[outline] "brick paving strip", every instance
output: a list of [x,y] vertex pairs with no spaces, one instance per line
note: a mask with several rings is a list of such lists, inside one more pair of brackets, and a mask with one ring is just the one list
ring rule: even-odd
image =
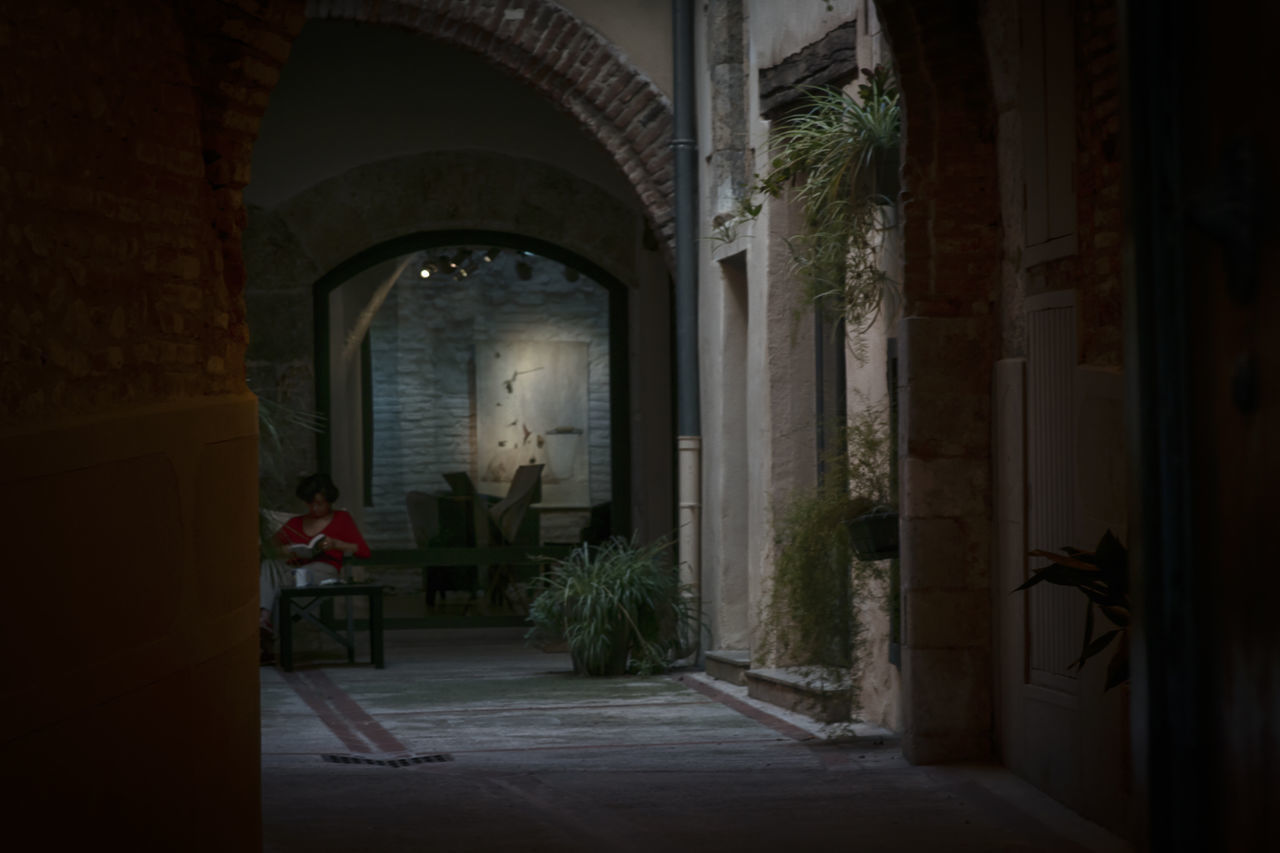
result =
[[707,739],[691,740],[644,742],[628,741],[612,743],[580,744],[557,744],[537,746],[467,748],[450,750],[451,754],[533,752],[604,750],[647,749],[663,747],[754,744],[759,743],[779,743],[779,738],[762,738]]
[[711,698],[747,717],[797,741],[812,741],[816,738],[812,733],[760,710],[727,693],[718,690],[697,680],[676,675],[675,680],[687,687]]
[[493,714],[502,714],[516,712],[544,712],[564,710],[609,710],[623,708],[667,707],[689,705],[706,705],[703,699],[676,702],[656,700],[606,703],[596,702],[548,705],[508,706],[482,708],[464,707],[451,707],[380,711],[378,716],[389,717],[408,715],[418,716],[439,715],[449,715],[463,713],[470,715]]
[[328,728],[339,738],[349,751],[359,754],[405,755],[411,751],[365,711],[352,697],[331,681],[322,670],[282,673],[285,680]]

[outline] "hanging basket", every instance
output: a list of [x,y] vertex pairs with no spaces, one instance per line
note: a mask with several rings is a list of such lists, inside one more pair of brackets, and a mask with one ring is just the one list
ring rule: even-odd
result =
[[852,547],[858,559],[868,561],[894,558],[898,557],[899,549],[898,512],[891,507],[878,507],[872,511],[851,519],[846,519],[845,524]]
[[900,172],[900,156],[898,149],[878,149],[867,168],[862,170],[859,174],[855,192],[858,197],[868,198],[876,204],[883,206],[896,206],[901,189]]

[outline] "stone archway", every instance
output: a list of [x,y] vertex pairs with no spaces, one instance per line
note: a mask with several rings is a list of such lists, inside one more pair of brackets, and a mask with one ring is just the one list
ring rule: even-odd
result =
[[[636,342],[628,353],[632,419],[644,411],[647,423],[664,423],[669,407],[668,300],[642,295],[664,294],[668,286],[666,268],[656,251],[645,248],[643,214],[589,182],[544,163],[490,152],[456,151],[419,154],[363,165],[312,187],[272,209],[251,208],[243,246],[249,281],[246,297],[253,333],[246,365],[252,389],[309,411],[317,406],[312,285],[370,247],[395,242],[410,235],[452,231],[490,231],[557,247],[594,265],[622,285],[619,339]],[[670,524],[669,476],[653,476],[633,479],[632,516],[638,530],[662,531]],[[671,471],[671,436],[636,423],[618,427],[619,440],[627,443],[633,470]],[[291,439],[304,454],[315,442],[314,436],[298,434]],[[547,204],[547,198],[572,199],[573,204]]]
[[[274,389],[275,394],[307,409],[315,405],[310,287],[326,273],[371,246],[414,233],[463,229],[499,231],[559,245],[598,265],[630,288],[640,287],[643,262],[641,215],[590,183],[542,163],[492,152],[430,152],[364,165],[316,185],[271,210],[250,208],[243,248],[249,283],[245,298],[254,328],[271,332],[253,335],[246,361],[249,384],[260,391]],[[549,196],[575,199],[573,204],[548,206],[540,200]]]
[[[455,229],[499,230],[558,244],[592,261],[629,286],[638,286],[637,261],[643,225],[638,212],[587,181],[538,161],[481,151],[426,152],[363,165],[315,185],[270,210],[250,208],[244,255],[256,290],[308,285],[337,265],[368,247],[413,232]],[[573,204],[547,205],[546,198],[573,199]]]
[[904,101],[904,315],[899,334],[899,384],[902,551],[904,753],[915,763],[981,758],[992,752],[993,691],[991,581],[991,368],[998,351],[997,309],[1002,251],[1001,212],[997,179],[996,116],[976,3],[940,4],[883,0],[876,5],[894,54]]
[[352,0],[342,3],[310,0],[307,17],[393,25],[475,52],[513,75],[573,117],[604,147],[631,184],[660,242],[669,266],[674,259],[673,159],[668,143],[674,127],[670,101],[646,76],[632,67],[612,44],[564,8],[548,0],[498,0],[488,3],[459,3],[448,0]]

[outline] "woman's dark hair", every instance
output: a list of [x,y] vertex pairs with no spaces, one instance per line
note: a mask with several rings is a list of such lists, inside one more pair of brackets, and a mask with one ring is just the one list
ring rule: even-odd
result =
[[326,501],[332,503],[336,501],[339,495],[338,489],[328,474],[324,473],[315,473],[302,479],[295,492],[296,496],[304,502],[310,502],[316,494],[322,494]]

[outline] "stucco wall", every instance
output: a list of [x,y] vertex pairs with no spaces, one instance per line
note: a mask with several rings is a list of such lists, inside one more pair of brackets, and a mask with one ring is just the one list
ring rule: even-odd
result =
[[246,191],[247,202],[271,208],[307,188],[359,165],[434,150],[478,150],[528,158],[564,170],[590,181],[633,208],[640,209],[633,188],[606,153],[570,116],[556,109],[551,103],[474,52],[397,27],[335,20],[310,20],[302,29],[272,97],[253,156],[253,179]]
[[661,91],[671,98],[673,92],[672,27],[671,0],[559,0],[559,4],[572,12],[616,45],[626,56],[629,61],[651,78]]
[[826,2],[796,2],[780,3],[769,0],[758,0],[746,4],[750,27],[754,68],[767,68],[777,64],[787,57],[798,52],[833,29],[860,16],[866,4],[860,0],[833,0]]
[[[766,199],[758,217],[740,224],[732,241],[705,240],[700,260],[703,291],[700,309],[704,443],[704,583],[712,624],[712,648],[759,648],[759,618],[771,585],[774,514],[794,491],[813,487],[817,474],[814,346],[811,309],[804,304],[786,241],[803,228],[800,214],[786,198]],[[703,51],[698,96],[707,109],[699,111],[699,145],[711,164],[702,170],[701,230],[710,238],[718,215],[735,213],[731,176],[722,174],[713,155],[741,133],[755,172],[767,172],[770,123],[759,112],[759,72],[801,51],[862,11],[862,2],[789,4],[743,2],[741,66],[735,71],[730,62],[735,52],[719,44],[732,36],[733,18],[720,9],[700,16],[698,44]],[[858,607],[868,629],[861,702],[874,723],[898,725],[896,670],[888,663],[888,624],[882,589],[872,589]],[[887,322],[869,333],[865,348],[873,357],[861,368],[850,359],[849,388],[877,401],[885,399],[884,356]],[[874,61],[882,51],[863,22],[858,64]],[[726,75],[741,74],[746,96],[740,105],[725,101]],[[742,302],[730,291],[740,279],[743,292]],[[737,377],[744,358],[747,381]]]
[[[797,285],[791,278],[785,240],[795,225],[787,203],[768,201],[758,217],[740,225],[731,243],[713,239],[716,215],[734,213],[732,197],[725,197],[726,178],[713,166],[700,169],[699,256],[701,334],[704,511],[703,582],[707,589],[746,591],[746,604],[706,598],[712,630],[711,648],[738,647],[747,650],[758,641],[758,619],[767,587],[772,548],[772,513],[775,502],[814,476],[812,341],[805,322],[798,322]],[[766,170],[769,123],[758,116],[758,69],[796,51],[843,20],[822,5],[744,3],[740,31],[724,31],[725,19],[697,16],[698,75],[698,133],[700,152],[708,162],[720,141],[741,136],[757,171]],[[723,90],[720,75],[735,74],[731,61],[738,55],[745,96],[739,105],[716,102]],[[745,300],[727,302],[721,288],[729,275],[745,280]],[[711,64],[712,40],[741,38],[742,51],[728,50]],[[747,382],[734,379],[739,366],[725,361],[745,357]],[[729,446],[723,437],[740,434],[741,444]],[[733,270],[727,274],[720,263],[732,257]]]

